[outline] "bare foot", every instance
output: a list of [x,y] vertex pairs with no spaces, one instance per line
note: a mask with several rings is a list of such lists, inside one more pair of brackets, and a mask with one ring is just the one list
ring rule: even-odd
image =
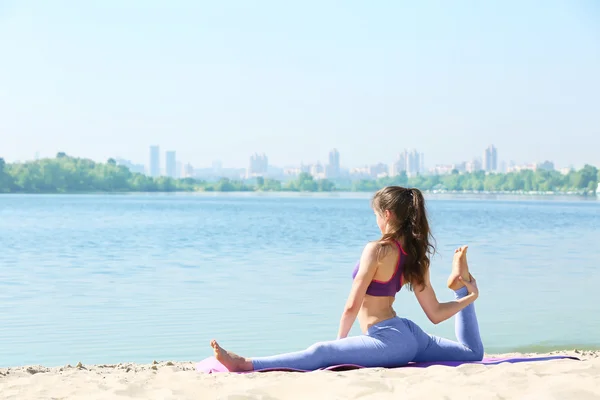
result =
[[471,282],[471,276],[468,269],[468,265],[466,256],[468,246],[462,246],[455,250],[454,256],[452,264],[452,272],[448,278],[447,283],[448,288],[454,290],[458,290],[465,285],[458,279],[460,275],[464,281]]
[[237,372],[252,371],[253,369],[252,363],[249,359],[239,356],[220,347],[216,340],[212,340],[210,344],[213,349],[215,358],[222,364],[231,372]]

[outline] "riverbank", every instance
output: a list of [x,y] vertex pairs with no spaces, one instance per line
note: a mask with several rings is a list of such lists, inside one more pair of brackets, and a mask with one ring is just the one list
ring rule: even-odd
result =
[[[206,190],[174,190],[172,191],[81,191],[59,192],[22,192],[0,193],[0,196],[39,195],[45,196],[78,195],[76,196],[89,195],[172,195],[176,194],[183,195],[262,195],[287,196],[339,196],[368,197],[372,196],[373,191],[336,190],[328,191],[304,191],[282,190],[277,191],[269,190],[234,190],[230,191],[226,190],[222,191]],[[569,198],[596,199],[600,197],[597,193],[591,192],[564,192],[512,191],[472,191],[468,190],[462,191],[422,190],[423,194],[427,196],[442,196],[462,198],[466,197],[475,196],[479,198],[513,198],[519,196],[525,198]]]
[[489,356],[505,357],[553,355],[558,354],[576,356],[582,361],[570,359],[494,365],[463,365],[455,368],[438,366],[425,368],[369,369],[340,372],[285,373],[281,372],[250,374],[203,374],[195,371],[193,362],[159,362],[152,364],[121,363],[114,365],[82,365],[46,368],[39,366],[0,368],[0,392],[2,399],[24,400],[45,398],[60,399],[190,399],[258,398],[281,399],[414,399],[431,398],[462,399],[466,398],[489,399],[513,399],[536,398],[552,399],[577,398],[600,398],[600,386],[597,379],[600,374],[600,351],[567,351],[542,354],[519,354],[515,353]]
[[439,175],[421,174],[408,176],[404,171],[394,176],[371,177],[364,175],[342,175],[326,178],[302,172],[295,176],[261,177],[244,178],[241,173],[235,177],[199,176],[183,178],[160,176],[151,177],[138,172],[134,172],[110,158],[106,163],[99,163],[92,160],[68,156],[61,152],[56,157],[21,163],[6,164],[0,157],[0,193],[65,193],[88,192],[160,192],[193,191],[234,192],[256,191],[329,192],[340,191],[373,192],[383,187],[393,185],[415,187],[425,191],[455,192],[534,193],[594,194],[598,192],[599,170],[588,164],[578,171],[572,170],[565,174],[554,170],[524,170],[506,173],[491,173],[482,171],[464,172],[454,171],[450,174]]

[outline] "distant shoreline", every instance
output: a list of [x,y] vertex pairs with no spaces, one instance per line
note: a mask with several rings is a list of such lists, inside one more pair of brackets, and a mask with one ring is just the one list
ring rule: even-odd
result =
[[600,173],[596,167],[588,165],[577,171],[571,170],[566,175],[557,171],[539,170],[527,170],[505,173],[488,173],[481,171],[460,173],[454,170],[451,174],[407,176],[404,172],[394,176],[383,176],[376,179],[365,177],[359,179],[337,178],[318,179],[303,171],[295,177],[282,180],[260,176],[247,179],[241,177],[236,179],[222,177],[216,181],[189,177],[181,178],[162,176],[154,177],[132,172],[125,166],[118,165],[113,158],[104,163],[98,163],[88,159],[72,157],[60,152],[54,159],[43,159],[32,162],[8,164],[0,157],[0,193],[44,194],[135,193],[207,192],[250,192],[343,193],[347,192],[372,193],[381,188],[392,185],[418,188],[429,194],[505,195],[568,196],[597,196]]
[[[93,195],[105,194],[110,195],[155,194],[204,194],[208,195],[225,194],[268,194],[313,195],[371,195],[376,191],[359,191],[345,190],[321,191],[265,190],[239,190],[223,191],[201,190],[183,190],[161,191],[99,191],[75,191],[55,192],[51,191],[43,192],[18,192],[0,193],[1,195]],[[455,196],[466,196],[470,195],[481,196],[502,196],[561,197],[599,198],[598,194],[591,192],[563,192],[511,191],[454,191],[422,190],[423,194],[430,195]]]

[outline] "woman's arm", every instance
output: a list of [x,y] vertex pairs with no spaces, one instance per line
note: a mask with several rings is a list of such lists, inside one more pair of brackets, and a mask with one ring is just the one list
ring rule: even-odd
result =
[[353,324],[362,305],[367,289],[373,278],[378,267],[377,252],[378,244],[374,242],[370,242],[365,246],[360,259],[359,269],[353,282],[351,290],[341,317],[337,339],[346,338]]
[[458,300],[442,303],[439,302],[430,281],[429,271],[427,271],[425,275],[425,285],[415,285],[414,292],[420,305],[427,316],[432,323],[437,324],[450,318],[467,306],[475,301],[478,296],[478,292],[474,288],[476,289],[475,282],[469,283],[464,281],[470,294]]

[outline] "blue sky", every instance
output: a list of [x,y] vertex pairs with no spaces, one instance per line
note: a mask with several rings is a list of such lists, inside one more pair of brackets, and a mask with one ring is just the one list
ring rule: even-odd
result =
[[393,161],[400,150],[414,147],[425,154],[426,166],[480,157],[487,144],[495,143],[500,160],[523,162],[551,159],[561,166],[600,163],[600,2],[592,0],[498,1],[269,1],[39,0],[0,0],[0,155],[11,161],[53,155],[58,151],[101,160],[116,156],[147,164],[149,144],[160,144],[161,150],[176,149],[179,159],[199,167],[218,159],[226,166],[245,166],[251,152],[266,152],[272,164],[285,165],[326,160],[329,149],[338,147],[342,164],[349,166]]

